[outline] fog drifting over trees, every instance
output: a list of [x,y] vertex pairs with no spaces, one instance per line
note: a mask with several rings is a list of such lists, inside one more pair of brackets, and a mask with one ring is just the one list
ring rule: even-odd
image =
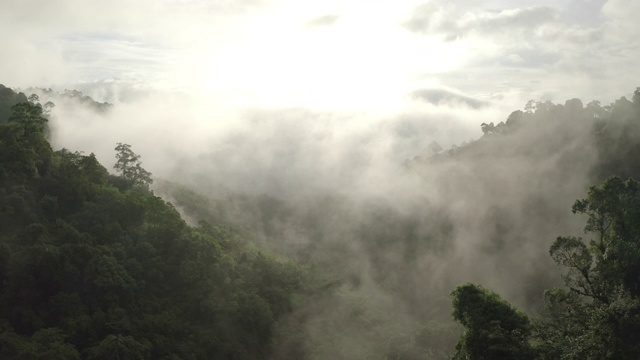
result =
[[[0,319],[0,350],[12,356],[35,356],[54,345],[70,358],[101,358],[115,343],[131,349],[131,359],[155,356],[285,359],[443,359],[476,355],[473,339],[498,339],[512,350],[526,358],[573,351],[551,328],[576,326],[592,331],[604,322],[584,323],[589,314],[623,311],[636,315],[637,295],[626,279],[618,284],[616,275],[635,276],[635,257],[608,265],[592,244],[593,268],[563,262],[549,255],[552,246],[587,256],[576,241],[562,248],[555,239],[583,235],[589,211],[571,211],[577,198],[598,203],[596,185],[615,187],[609,177],[640,179],[640,105],[637,34],[639,6],[631,0],[553,1],[479,1],[333,2],[318,4],[282,1],[203,2],[199,1],[123,2],[110,6],[71,0],[52,3],[9,1],[0,5],[0,27],[7,35],[0,42],[7,54],[0,70],[0,145],[4,146],[1,201],[6,231],[0,235],[0,256],[8,265],[0,271],[7,299],[0,302]],[[70,263],[77,273],[39,266],[25,277],[35,290],[42,274],[52,273],[51,289],[18,292],[13,287],[39,257],[63,262],[67,238],[92,248],[86,262]],[[607,302],[587,293],[544,290],[573,286],[562,276],[570,269],[608,279],[619,287],[607,290]],[[588,340],[571,355],[596,358],[608,352],[595,331],[568,335]],[[633,230],[610,233],[614,251],[634,253]],[[474,302],[483,303],[496,327],[477,327]],[[58,317],[45,315],[53,306],[75,303],[81,311]],[[111,288],[98,281],[104,268],[122,281]],[[577,311],[582,297],[593,299],[576,319],[556,310]],[[628,335],[637,330],[631,317],[622,319]],[[627,201],[633,203],[634,182],[627,182]],[[169,323],[178,324],[169,335],[158,330]],[[191,296],[182,303],[171,288]],[[610,334],[623,342],[617,327]]]

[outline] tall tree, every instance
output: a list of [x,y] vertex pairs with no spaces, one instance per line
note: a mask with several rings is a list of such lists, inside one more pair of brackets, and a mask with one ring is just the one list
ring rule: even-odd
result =
[[640,359],[640,301],[640,212],[640,182],[632,179],[625,181],[612,176],[600,186],[591,188],[586,199],[576,201],[572,212],[587,215],[587,224],[583,230],[593,237],[586,243],[580,237],[559,237],[551,247],[550,253],[555,262],[567,268],[563,278],[567,289],[553,289],[545,293],[545,316],[536,327],[543,359]]
[[44,175],[48,169],[52,158],[52,150],[46,138],[48,130],[47,119],[43,116],[41,107],[24,101],[11,107],[12,114],[8,123],[0,128],[0,162],[1,166],[0,171],[0,177],[20,177],[24,176],[31,177]]
[[151,177],[152,174],[146,170],[141,166],[140,155],[135,154],[131,149],[131,145],[120,143],[119,142],[115,148],[117,161],[113,168],[120,172],[122,177],[131,182],[135,185],[147,188],[153,181]]

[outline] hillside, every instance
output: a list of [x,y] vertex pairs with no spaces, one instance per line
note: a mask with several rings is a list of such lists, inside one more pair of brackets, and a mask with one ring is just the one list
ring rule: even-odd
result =
[[0,123],[0,300],[0,356],[4,359],[177,359],[245,359],[268,358],[278,319],[287,314],[314,289],[305,268],[290,261],[282,261],[252,249],[232,231],[204,223],[194,226],[187,226],[174,207],[148,190],[148,181],[139,183],[131,172],[111,176],[92,154],[51,149],[45,136],[48,122],[40,105],[24,101],[23,95],[15,95],[17,102],[8,121]]
[[[445,151],[433,145],[432,156],[419,156],[383,170],[364,167],[361,176],[320,188],[283,187],[279,192],[256,194],[235,189],[224,177],[224,157],[214,151],[179,161],[180,178],[155,179],[129,144],[115,144],[116,170],[111,173],[91,154],[50,147],[49,121],[66,121],[53,115],[56,108],[41,106],[38,99],[0,87],[0,125],[0,357],[8,359],[312,359],[461,359],[487,352],[487,358],[555,359],[558,353],[569,359],[635,359],[639,351],[632,340],[638,333],[638,212],[638,183],[627,178],[640,178],[640,90],[629,100],[623,97],[609,105],[572,99],[562,104],[532,101],[502,122],[482,124],[483,137]],[[111,107],[87,98],[77,104],[100,114]],[[586,231],[585,241],[574,237]],[[240,162],[242,171],[252,163]]]

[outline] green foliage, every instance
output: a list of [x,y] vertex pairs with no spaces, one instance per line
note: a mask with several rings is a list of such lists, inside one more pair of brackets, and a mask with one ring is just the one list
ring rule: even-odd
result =
[[514,308],[496,294],[480,286],[472,284],[464,284],[456,288],[451,294],[453,298],[453,317],[465,327],[464,332],[456,346],[457,351],[453,358],[457,360],[469,359],[478,360],[501,359],[533,359],[533,351],[529,344],[530,326],[528,317],[520,311]]
[[16,93],[12,90],[0,84],[0,123],[8,120],[11,115],[11,107],[19,103],[28,102],[27,96],[23,93]]
[[[640,336],[640,229],[640,183],[632,179],[624,181],[612,176],[599,186],[590,188],[587,199],[575,201],[572,212],[587,215],[586,233],[593,236],[588,244],[578,237],[558,237],[551,247],[549,252],[554,261],[567,269],[563,277],[567,289],[553,289],[545,292],[545,303],[542,317],[534,322],[532,342],[539,359],[637,359],[640,354],[640,346],[637,341]],[[526,319],[515,316],[514,310],[494,294],[469,283],[454,290],[454,318],[463,324],[466,330],[459,342],[456,358],[527,358],[531,353],[531,348],[512,346],[510,354],[496,354],[484,357],[493,347],[494,342],[506,339],[513,341],[513,329],[520,329],[514,343],[522,345],[523,337],[529,336]]]
[[594,238],[589,242],[589,250],[596,260],[592,274],[606,284],[605,292],[613,292],[619,285],[635,297],[640,296],[640,241],[640,221],[640,182],[630,179],[623,181],[615,176],[606,180],[601,186],[590,188],[588,199],[577,201],[572,209],[574,213],[586,214],[588,218],[584,231],[593,234]]
[[[292,350],[279,358],[321,357],[331,346],[340,345],[343,357],[410,359],[445,358],[452,327],[430,323],[417,335],[399,328],[392,336],[379,330],[388,318],[371,316],[363,302],[355,301],[337,314],[346,319],[322,319],[329,340],[310,347],[304,334],[310,318],[325,310],[307,300],[316,290],[364,286],[353,269],[350,277],[330,283],[311,280],[308,269],[247,248],[247,243],[223,224],[225,220],[254,207],[255,217],[248,216],[270,239],[286,235],[286,225],[295,212],[288,204],[268,196],[234,199],[236,205],[212,210],[210,205],[197,194],[184,190],[181,197],[199,218],[214,218],[216,226],[205,223],[188,227],[174,207],[145,189],[152,183],[151,174],[141,167],[140,157],[126,144],[118,143],[116,169],[121,176],[111,176],[94,156],[65,150],[53,152],[47,140],[47,113],[54,104],[39,105],[37,97],[27,97],[0,86],[0,358],[5,359],[157,359],[271,359],[275,335],[292,338]],[[477,285],[465,284],[454,290],[454,318],[466,328],[458,343],[455,359],[578,359],[638,359],[640,352],[640,239],[638,181],[613,178],[590,190],[588,199],[577,201],[572,210],[587,217],[588,242],[576,237],[559,237],[550,249],[551,258],[567,269],[563,276],[566,288],[546,291],[543,316],[533,322],[494,293]],[[571,99],[563,105],[529,102],[523,111],[514,111],[505,122],[482,124],[483,139],[448,154],[469,153],[486,143],[517,135],[533,127],[545,130],[546,155],[560,149],[578,128],[591,128],[599,156],[593,172],[596,179],[612,174],[637,176],[640,168],[640,88],[631,101],[623,98],[608,106]],[[418,302],[409,265],[423,254],[448,252],[455,229],[447,215],[431,214],[423,229],[425,211],[408,217],[384,208],[362,222],[359,235],[370,239],[362,249],[373,260],[369,274],[377,288]],[[327,215],[340,216],[334,202],[318,203],[300,219],[312,246],[301,252],[309,256],[328,226]],[[350,267],[351,260],[340,243],[322,265]],[[342,336],[357,331],[356,339],[374,338],[387,340],[368,349],[366,340],[347,345]],[[290,334],[282,324],[292,322],[300,333]],[[80,92],[67,92],[66,96],[87,100]],[[384,255],[402,248],[397,258]],[[501,242],[510,233],[497,230]],[[520,152],[537,151],[537,147],[523,147]],[[489,217],[499,230],[503,223]],[[348,330],[338,328],[346,322]]]
[[34,333],[31,337],[21,336],[9,330],[0,332],[0,352],[3,356],[3,359],[52,360],[80,360],[80,355],[73,345],[66,342],[66,337],[61,329],[55,328],[42,328]]
[[[590,188],[587,198],[575,202],[572,212],[586,215],[587,221],[584,231],[592,237],[587,244],[579,237],[558,237],[549,250],[552,259],[567,270],[563,276],[566,288],[545,291],[542,317],[535,320],[531,329],[525,316],[516,311],[494,294],[480,287],[469,284],[458,287],[452,294],[454,298],[454,318],[466,327],[457,347],[458,351],[454,359],[530,358],[534,348],[539,360],[618,359],[637,359],[640,355],[640,295],[640,204],[640,183],[632,179],[624,181],[612,176],[599,186]],[[491,352],[496,348],[496,344],[504,353]]]
[[[598,156],[590,174],[602,185],[589,189],[588,198],[574,202],[573,212],[585,216],[587,222],[584,229],[589,239],[572,236],[556,238],[549,252],[553,260],[566,270],[562,276],[566,288],[545,291],[542,317],[533,321],[531,341],[538,359],[636,359],[640,357],[640,293],[640,205],[639,181],[631,179],[625,181],[610,175],[638,177],[640,166],[640,89],[636,89],[632,102],[623,98],[604,108],[596,100],[584,106],[577,98],[567,101],[564,106],[530,101],[525,108],[525,113],[514,112],[507,123],[483,124],[484,142],[495,142],[533,126],[553,128],[554,132],[544,139],[546,147],[553,150],[581,127],[589,126]],[[457,152],[461,154],[478,150],[483,142],[477,142]],[[487,322],[483,329],[490,332],[491,324]],[[549,118],[562,124],[550,123]],[[462,344],[468,333],[460,340]]]
[[278,320],[292,311],[296,295],[307,291],[303,286],[306,272],[298,266],[245,248],[245,242],[231,230],[202,223],[196,227],[187,226],[173,206],[148,191],[138,191],[151,183],[150,173],[141,168],[139,158],[127,145],[119,144],[117,168],[123,177],[111,177],[93,154],[85,155],[63,149],[53,153],[46,138],[46,120],[39,105],[26,102],[14,106],[11,121],[0,123],[0,359],[265,359],[270,357],[273,332]]
[[134,185],[146,188],[154,181],[150,178],[152,174],[141,167],[140,155],[135,154],[131,149],[131,146],[127,144],[118,143],[115,149],[117,153],[116,155],[117,161],[114,167],[121,175],[126,180],[130,182]]
[[118,334],[116,335],[109,335],[97,345],[86,350],[87,355],[87,359],[104,360],[110,359],[127,360],[142,360],[149,357],[146,354],[148,348],[144,345],[140,343],[130,336],[125,336]]
[[0,127],[0,145],[3,151],[0,155],[0,161],[3,165],[0,175],[0,179],[21,181],[31,178],[44,175],[50,166],[52,151],[46,138],[47,126],[47,119],[43,117],[41,107],[26,102],[16,104],[11,108],[12,114],[8,123]]
[[587,215],[585,232],[594,236],[587,245],[578,237],[559,237],[550,249],[551,256],[558,264],[567,268],[567,272],[563,277],[568,290],[556,289],[545,292],[545,316],[539,322],[537,330],[541,352],[546,360],[559,355],[564,359],[636,359],[640,354],[640,346],[635,339],[640,338],[640,242],[640,222],[640,194],[638,181],[631,179],[624,181],[612,176],[599,186],[590,188],[587,199],[575,201],[572,212]]
[[47,129],[46,125],[48,121],[43,115],[42,107],[37,104],[26,102],[22,102],[11,107],[12,114],[8,121],[14,121],[23,126],[26,132],[33,135],[45,133]]

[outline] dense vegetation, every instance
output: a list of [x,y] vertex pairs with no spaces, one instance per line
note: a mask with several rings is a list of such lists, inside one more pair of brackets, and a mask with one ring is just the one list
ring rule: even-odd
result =
[[[625,182],[615,175],[605,179],[601,185],[591,187],[587,198],[574,202],[572,213],[585,215],[587,221],[584,231],[590,239],[572,236],[559,236],[549,249],[549,254],[556,263],[564,268],[564,287],[545,291],[543,308],[539,317],[532,320],[489,290],[478,285],[469,284],[461,285],[452,292],[455,319],[466,328],[458,343],[454,359],[636,359],[640,357],[640,234],[640,182],[631,178],[640,176],[640,87],[631,102],[623,98],[611,106],[602,109],[596,102],[584,108],[575,101],[564,106],[574,106],[574,113],[585,111],[595,119],[593,134],[600,158],[593,170],[594,178],[601,178],[609,174],[629,177]],[[527,115],[516,111],[507,123],[483,125],[485,136],[499,135],[509,132],[513,121]]]
[[[425,270],[425,258],[453,257],[461,225],[447,206],[435,204],[405,212],[380,199],[364,201],[366,211],[338,195],[313,199],[311,208],[267,195],[226,194],[224,199],[205,196],[187,187],[162,181],[159,187],[197,226],[188,225],[173,206],[149,189],[154,180],[130,145],[119,143],[115,149],[117,175],[110,175],[94,156],[62,149],[54,152],[47,139],[49,106],[41,106],[37,99],[0,86],[0,359],[354,359],[466,359],[638,359],[640,331],[640,184],[631,178],[640,178],[640,89],[629,102],[625,97],[608,106],[572,99],[563,105],[530,102],[523,111],[514,111],[504,123],[482,125],[483,138],[427,158],[418,157],[405,163],[405,172],[420,177],[444,164],[468,166],[489,195],[508,196],[503,188],[491,193],[494,169],[531,158],[553,158],[554,163],[539,172],[542,178],[563,180],[566,185],[546,184],[518,178],[529,188],[522,211],[536,233],[530,236],[512,213],[514,202],[495,203],[479,216],[487,224],[488,234],[476,234],[492,241],[477,246],[505,262],[534,236],[547,236],[554,228],[554,217],[568,210],[552,202],[571,186],[572,167],[591,155],[594,159],[585,164],[592,187],[586,199],[576,201],[572,211],[585,216],[588,239],[561,236],[551,245],[550,258],[564,268],[564,286],[557,286],[534,267],[529,282],[513,292],[525,294],[528,316],[484,286],[467,283],[453,290],[453,318],[465,328],[453,349],[459,328],[449,322],[450,306],[441,300],[443,290],[457,279],[451,275],[433,286],[414,274]],[[388,304],[366,298],[374,292],[394,299]],[[413,319],[402,318],[388,309],[405,308]],[[357,247],[360,258],[354,257],[349,246]],[[70,92],[85,103],[92,99]],[[340,239],[359,239],[352,245]],[[458,262],[445,269],[464,266]],[[537,195],[544,188],[549,194]]]
[[556,263],[566,268],[563,278],[566,287],[547,290],[544,295],[545,304],[541,316],[532,321],[523,313],[515,309],[494,293],[477,285],[467,284],[460,286],[451,293],[454,299],[454,318],[466,328],[459,341],[454,359],[637,359],[640,353],[640,288],[640,183],[632,178],[624,182],[616,177],[611,177],[601,185],[590,189],[588,198],[576,201],[573,207],[573,213],[586,214],[588,219],[584,231],[594,237],[587,242],[577,236],[558,237],[551,247],[550,254]]
[[266,359],[270,352],[276,321],[304,298],[309,282],[304,268],[249,249],[233,231],[203,223],[195,227],[187,226],[175,209],[149,190],[150,174],[141,168],[139,158],[126,143],[117,146],[119,176],[110,175],[94,156],[66,150],[53,151],[46,138],[47,120],[42,113],[42,107],[19,96],[8,121],[0,123],[0,304],[0,358],[6,359]]
[[[167,192],[184,211],[194,218],[209,218],[237,224],[249,237],[259,239],[274,250],[303,261],[313,261],[334,274],[354,297],[371,293],[373,287],[376,295],[394,297],[394,315],[409,313],[422,327],[404,319],[389,319],[379,314],[387,309],[370,300],[360,316],[342,321],[323,311],[316,316],[330,318],[348,329],[360,321],[376,324],[376,333],[365,335],[372,350],[365,355],[315,332],[309,342],[320,348],[328,343],[336,349],[331,355],[346,358],[365,358],[380,354],[381,358],[421,359],[445,359],[451,356],[450,334],[458,330],[446,321],[451,308],[440,298],[454,286],[457,273],[467,265],[477,278],[488,278],[497,283],[529,313],[539,317],[548,310],[550,300],[541,296],[545,290],[562,284],[548,251],[554,239],[568,228],[578,230],[584,225],[570,216],[571,203],[589,189],[587,185],[601,183],[613,175],[623,179],[640,176],[640,92],[636,91],[632,100],[621,98],[606,107],[595,101],[585,105],[576,98],[561,104],[530,101],[523,110],[514,111],[503,123],[482,125],[484,136],[478,140],[429,157],[421,156],[405,162],[405,171],[422,179],[424,186],[436,186],[443,203],[420,202],[414,207],[380,197],[367,200],[361,208],[352,199],[333,194],[304,200],[313,206],[267,195],[258,196],[227,194],[223,197],[208,196],[175,186]],[[527,344],[544,331],[523,325],[519,344]],[[461,215],[452,213],[450,204],[461,201],[471,209]],[[327,327],[328,332],[337,332],[357,343],[362,340],[339,327]],[[515,347],[511,354],[517,358],[534,355],[534,350]],[[458,247],[473,247],[470,257],[460,260]],[[461,233],[477,242],[456,243]],[[307,241],[282,241],[292,234]],[[467,222],[475,218],[468,235],[464,233]],[[487,271],[485,264],[494,262],[497,270]],[[359,334],[366,330],[356,327]],[[355,243],[357,251],[349,248]]]

